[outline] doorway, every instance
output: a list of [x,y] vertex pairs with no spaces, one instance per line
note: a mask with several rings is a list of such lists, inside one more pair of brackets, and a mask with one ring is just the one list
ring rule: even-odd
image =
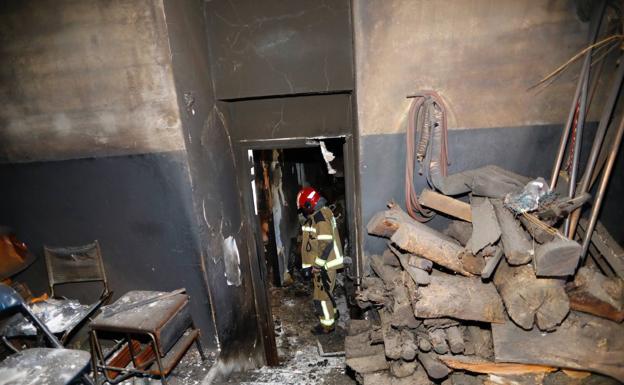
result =
[[[314,314],[312,300],[311,281],[307,280],[301,269],[301,228],[304,218],[296,206],[296,196],[301,187],[312,186],[324,197],[335,216],[345,256],[357,261],[357,251],[354,247],[357,222],[354,211],[355,203],[351,138],[346,136],[330,138],[261,141],[242,143],[246,166],[244,190],[247,214],[253,231],[251,238],[256,247],[258,274],[254,279],[255,296],[265,296],[266,301],[257,301],[260,327],[264,337],[267,364],[273,365],[293,357],[293,337],[297,346],[311,345],[316,352],[318,342],[309,331],[318,321]],[[335,292],[341,316],[336,325],[342,328],[348,316],[347,299],[354,286],[352,279],[356,273],[355,266],[349,266],[341,272]]]

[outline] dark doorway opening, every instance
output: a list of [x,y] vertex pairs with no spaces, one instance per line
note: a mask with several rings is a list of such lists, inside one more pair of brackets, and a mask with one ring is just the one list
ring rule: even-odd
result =
[[[245,184],[246,208],[256,247],[259,274],[253,279],[256,296],[265,296],[266,300],[259,302],[259,325],[263,333],[268,365],[291,360],[300,346],[317,351],[319,342],[309,331],[320,321],[315,314],[312,299],[312,282],[304,277],[301,266],[301,228],[305,217],[297,209],[296,196],[301,187],[312,186],[325,198],[335,217],[343,248],[343,256],[356,260],[353,248],[356,224],[356,217],[353,212],[354,203],[352,142],[350,136],[337,138],[276,140],[241,143],[248,165]],[[344,339],[343,328],[349,312],[347,304],[348,291],[345,286],[351,287],[351,270],[346,268],[339,273],[334,294],[338,302],[341,316],[337,323],[342,333],[337,333],[339,342],[330,347],[337,351]],[[293,345],[293,338],[296,334],[298,348]]]
[[[282,287],[290,284],[299,272],[301,265],[300,244],[301,226],[304,219],[296,208],[296,196],[301,187],[311,186],[318,190],[327,201],[336,219],[341,239],[345,249],[345,255],[349,255],[349,237],[345,198],[344,158],[343,153],[344,138],[323,140],[324,150],[319,146],[312,147],[253,150],[255,185],[255,207],[260,225],[266,267],[270,280],[275,287]],[[332,159],[329,163],[325,158]]]

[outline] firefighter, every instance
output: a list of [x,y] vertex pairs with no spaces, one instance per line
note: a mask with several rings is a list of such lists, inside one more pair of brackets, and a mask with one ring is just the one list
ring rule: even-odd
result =
[[325,199],[314,189],[310,187],[303,187],[297,195],[297,206],[307,218],[302,227],[302,268],[304,272],[311,270],[314,287],[313,300],[316,314],[319,318],[319,323],[311,332],[316,335],[332,333],[335,329],[335,322],[339,316],[333,294],[337,270],[343,267],[343,253],[335,218]]

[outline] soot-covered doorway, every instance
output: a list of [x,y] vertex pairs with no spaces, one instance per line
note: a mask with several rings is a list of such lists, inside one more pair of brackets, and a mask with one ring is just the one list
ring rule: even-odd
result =
[[[265,301],[258,301],[260,318],[259,323],[263,333],[268,365],[274,364],[290,359],[289,347],[283,344],[289,340],[288,334],[311,335],[309,327],[320,320],[314,316],[310,282],[306,280],[301,268],[301,230],[304,218],[297,208],[297,194],[302,187],[313,186],[325,199],[336,219],[336,226],[342,245],[342,253],[347,261],[357,261],[355,235],[356,225],[354,183],[353,144],[350,137],[259,141],[242,143],[244,176],[243,192],[246,211],[253,232],[250,236],[250,244],[255,244],[258,273],[254,278],[255,297],[264,296]],[[341,326],[348,317],[347,302],[345,292],[352,292],[356,268],[352,265],[340,270],[336,282],[335,297],[340,298],[339,304],[340,316],[335,325]],[[313,344],[316,351],[316,338],[303,338],[297,344]],[[292,314],[288,312],[287,306],[295,307],[296,312]]]

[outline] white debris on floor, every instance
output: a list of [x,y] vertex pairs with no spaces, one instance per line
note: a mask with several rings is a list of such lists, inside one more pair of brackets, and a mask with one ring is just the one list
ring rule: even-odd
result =
[[[235,373],[227,381],[220,384],[234,385],[315,385],[319,384],[336,385],[352,385],[356,382],[345,373],[345,366],[344,357],[321,357],[318,350],[316,337],[311,334],[310,330],[319,321],[313,311],[311,291],[307,284],[297,280],[293,285],[283,288],[271,288],[271,300],[275,329],[276,339],[281,365],[277,367],[265,367],[240,373]],[[336,299],[338,308],[341,314],[338,327],[344,326],[348,317],[348,312],[344,295],[340,295],[340,290],[336,290]]]
[[[215,359],[215,352],[206,352],[206,361],[202,361],[197,350],[193,345],[175,369],[167,378],[168,385],[199,385],[208,372],[210,368],[214,363]],[[132,377],[120,383],[120,385],[161,385],[160,378],[138,377]]]

